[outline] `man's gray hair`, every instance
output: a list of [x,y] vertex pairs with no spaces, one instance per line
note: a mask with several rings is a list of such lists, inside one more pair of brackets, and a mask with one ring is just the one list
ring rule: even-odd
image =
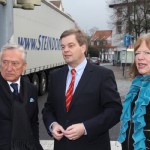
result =
[[24,47],[21,46],[17,44],[7,44],[3,46],[0,53],[0,62],[1,60],[2,55],[5,50],[17,50],[22,53],[22,57],[25,64],[26,62],[27,54],[24,48]]

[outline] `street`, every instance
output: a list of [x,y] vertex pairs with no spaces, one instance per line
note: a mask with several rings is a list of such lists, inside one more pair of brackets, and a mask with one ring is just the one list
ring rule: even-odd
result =
[[[45,128],[42,120],[42,116],[41,111],[43,107],[47,97],[47,93],[44,95],[39,97],[39,119],[40,127],[39,125],[40,135],[40,140],[42,145],[44,149],[45,150],[52,150],[53,145],[53,141],[47,133],[46,129]],[[122,76],[122,68],[119,66],[114,66],[111,64],[100,64],[103,65],[105,67],[110,69],[113,70],[116,80],[118,89],[119,92],[122,100],[124,99],[124,96],[127,92],[131,83],[131,81],[129,79]],[[121,150],[120,145],[119,143],[115,142],[116,141],[117,141],[119,130],[119,122],[117,125],[113,127],[110,131],[110,135],[111,141],[115,141],[111,143],[114,148],[111,149],[114,150]]]

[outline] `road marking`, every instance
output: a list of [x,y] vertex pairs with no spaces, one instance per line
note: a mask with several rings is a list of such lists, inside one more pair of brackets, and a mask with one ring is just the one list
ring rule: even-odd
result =
[[[44,150],[53,150],[53,146],[54,142],[53,140],[40,140],[40,142]],[[121,147],[120,143],[116,141],[111,141],[111,150],[122,150]]]

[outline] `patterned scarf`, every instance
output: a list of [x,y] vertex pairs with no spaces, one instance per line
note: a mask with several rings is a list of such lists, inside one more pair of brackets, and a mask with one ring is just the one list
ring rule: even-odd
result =
[[12,137],[11,146],[11,150],[37,150],[36,145],[36,140],[35,140],[32,132],[31,127],[26,110],[25,109],[25,104],[21,100],[19,96],[13,95],[14,97],[12,112]]

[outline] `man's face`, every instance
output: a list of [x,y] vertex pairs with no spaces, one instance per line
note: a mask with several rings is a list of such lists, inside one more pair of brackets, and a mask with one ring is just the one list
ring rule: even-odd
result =
[[2,55],[1,58],[1,74],[3,78],[7,81],[13,82],[17,81],[24,70],[26,66],[26,64],[23,59],[22,53],[20,52],[16,49],[12,50],[5,50]]
[[75,37],[75,35],[70,35],[68,36],[67,36],[61,39],[62,54],[63,54],[64,59],[68,65],[69,65],[74,68],[77,66],[84,60],[85,56],[84,54],[86,50],[86,46],[84,45],[80,46]]

